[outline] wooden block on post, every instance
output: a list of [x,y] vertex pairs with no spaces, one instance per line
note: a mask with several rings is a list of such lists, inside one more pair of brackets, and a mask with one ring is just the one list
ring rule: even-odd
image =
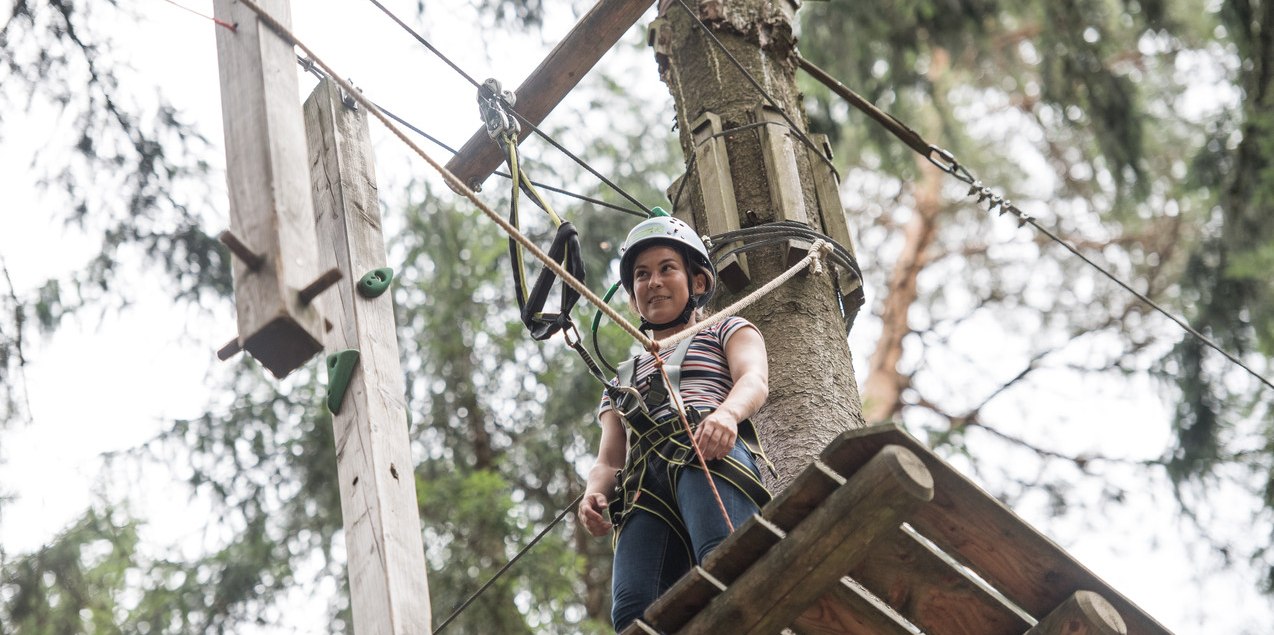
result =
[[[823,233],[837,243],[843,246],[856,258],[855,250],[839,189],[839,179],[830,162],[833,157],[830,141],[826,135],[812,134],[810,139],[821,148],[821,154],[807,148],[817,198]],[[837,266],[838,285],[842,294],[847,295],[863,284],[853,272]]]
[[[693,123],[694,157],[707,225],[706,231],[700,230],[703,234],[714,235],[741,228],[725,139],[720,135],[722,128],[720,117],[707,111]],[[750,282],[746,254],[730,255],[718,263],[718,276],[730,290],[736,293],[747,287]],[[727,251],[739,243],[731,243],[722,247]]]
[[1026,633],[1026,635],[1127,635],[1128,631],[1124,621],[1116,609],[1099,594],[1084,589],[1076,592]]
[[345,108],[337,84],[329,79],[320,83],[304,105],[314,193],[320,262],[345,274],[336,282],[338,290],[319,297],[333,326],[324,341],[329,351],[352,349],[359,351],[359,364],[349,382],[341,412],[333,415],[338,477],[347,546],[350,592],[355,632],[402,635],[431,632],[431,613],[405,401],[405,387],[395,332],[392,295],[365,298],[354,289],[362,275],[387,265],[366,112]]
[[[754,118],[758,122],[767,122],[760,129],[761,148],[775,221],[794,221],[808,226],[810,222],[806,208],[796,155],[796,151],[788,125],[778,110],[766,103],[757,107]],[[784,258],[787,266],[791,266],[806,256],[812,246],[812,242],[794,239],[786,241]]]
[[[235,30],[216,29],[232,229],[229,235],[245,254],[257,254],[258,260],[235,258],[233,268],[239,340],[243,348],[280,379],[321,351],[322,320],[317,310],[301,300],[297,294],[319,275],[305,141],[293,47],[260,22],[256,14],[235,0],[215,0],[215,17],[238,26]],[[291,22],[288,0],[260,0],[260,5],[283,24]]]

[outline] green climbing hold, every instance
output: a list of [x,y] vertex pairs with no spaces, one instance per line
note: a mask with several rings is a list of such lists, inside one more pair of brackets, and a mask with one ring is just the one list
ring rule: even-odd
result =
[[393,270],[388,267],[373,270],[364,275],[358,282],[357,287],[359,294],[367,298],[374,298],[379,296],[385,292],[389,287],[393,277]]
[[355,349],[347,349],[329,355],[326,360],[328,376],[327,408],[334,414],[339,413],[347,390],[354,371],[358,364],[360,353]]

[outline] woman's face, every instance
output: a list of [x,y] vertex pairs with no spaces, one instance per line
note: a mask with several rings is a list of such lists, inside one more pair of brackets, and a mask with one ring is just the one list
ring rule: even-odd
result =
[[[650,323],[662,323],[671,321],[681,314],[689,300],[690,290],[687,282],[689,275],[686,264],[680,252],[669,246],[658,245],[645,249],[635,258],[633,272],[633,295],[637,310]],[[696,294],[706,292],[706,282],[702,276],[695,276],[694,289]]]

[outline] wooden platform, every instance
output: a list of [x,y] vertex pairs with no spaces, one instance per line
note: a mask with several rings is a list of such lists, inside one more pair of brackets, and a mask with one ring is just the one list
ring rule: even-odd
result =
[[788,488],[726,540],[701,567],[695,567],[622,633],[698,633],[828,635],[977,635],[1162,635],[1170,632],[896,425],[885,425],[846,432],[836,439]]

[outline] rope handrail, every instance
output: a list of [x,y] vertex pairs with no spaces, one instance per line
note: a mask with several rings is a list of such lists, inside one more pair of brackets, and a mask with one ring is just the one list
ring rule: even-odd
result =
[[801,270],[812,265],[814,273],[822,273],[821,257],[832,251],[832,244],[819,238],[811,247],[807,255],[781,274],[746,296],[690,327],[656,342],[661,349],[673,346],[718,323],[744,309],[789,280]]

